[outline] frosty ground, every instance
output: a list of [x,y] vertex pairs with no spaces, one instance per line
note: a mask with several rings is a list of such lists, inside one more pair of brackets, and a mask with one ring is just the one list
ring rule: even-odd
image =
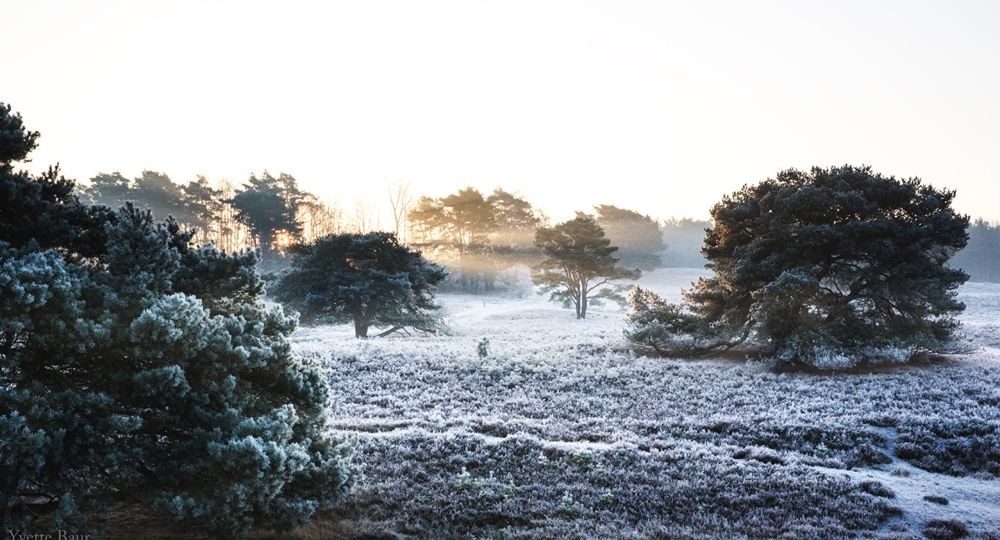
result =
[[[911,366],[833,374],[777,372],[768,366],[731,357],[683,360],[634,357],[625,347],[623,313],[615,307],[594,310],[586,320],[575,320],[572,313],[531,294],[522,298],[440,294],[450,335],[356,340],[348,326],[302,327],[293,337],[299,353],[318,356],[329,368],[334,396],[332,428],[354,443],[361,476],[347,502],[327,517],[341,534],[411,537],[579,537],[762,538],[921,537],[964,524],[972,536],[1000,537],[1000,285],[972,284],[962,288],[965,352]],[[672,299],[703,270],[667,269],[649,273],[639,282]],[[488,356],[480,358],[476,345],[488,338]]]

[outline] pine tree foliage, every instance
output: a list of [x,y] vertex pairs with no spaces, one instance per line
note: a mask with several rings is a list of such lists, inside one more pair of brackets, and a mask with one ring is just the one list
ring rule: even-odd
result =
[[417,244],[426,249],[433,250],[437,259],[445,262],[452,270],[453,278],[463,290],[474,292],[491,289],[496,271],[490,236],[496,229],[497,224],[488,200],[479,190],[469,187],[441,198],[421,197],[414,209],[410,211],[408,218],[414,226],[419,240]]
[[542,223],[542,219],[534,207],[526,200],[500,188],[496,188],[486,201],[490,208],[496,228],[492,242],[507,247],[512,250],[523,251],[533,248],[533,236],[535,231]]
[[120,172],[101,173],[91,178],[89,184],[78,192],[82,200],[90,204],[117,208],[128,202],[132,202],[141,207],[148,208],[158,220],[172,217],[185,227],[196,229],[202,239],[213,237],[217,224],[215,218],[221,206],[220,191],[211,187],[205,177],[201,176],[185,184],[175,184],[165,173],[148,170],[143,170],[139,177],[132,179],[125,178]]
[[712,209],[714,227],[708,232],[702,249],[715,275],[697,281],[681,306],[668,305],[647,291],[635,290],[631,298],[631,337],[639,349],[659,353],[683,353],[746,344],[780,360],[829,367],[849,366],[857,363],[907,359],[917,352],[945,347],[957,325],[953,316],[965,307],[956,298],[956,288],[968,278],[964,272],[948,267],[949,258],[966,245],[968,219],[952,209],[954,192],[934,188],[916,179],[900,180],[875,173],[868,167],[843,166],[806,172],[790,170],[726,197]]
[[20,113],[13,113],[11,105],[0,103],[0,163],[5,164],[26,160],[29,153],[37,146],[38,132],[26,130]]
[[527,253],[532,252],[534,231],[542,222],[541,216],[528,201],[497,187],[490,196],[485,196],[477,189],[469,187],[441,198],[422,197],[407,216],[412,226],[412,237],[416,244],[422,246],[454,270],[454,277],[463,290],[472,292],[493,291],[500,270],[518,262],[523,262]]
[[311,244],[298,245],[291,250],[294,256],[291,269],[278,283],[273,292],[275,298],[300,311],[305,319],[311,321],[354,322],[356,337],[367,337],[370,326],[389,326],[382,335],[409,328],[432,332],[440,325],[433,312],[438,308],[433,301],[436,287],[447,275],[441,267],[426,260],[421,253],[400,245],[394,233],[376,232],[364,234],[343,234],[324,237]]
[[620,302],[624,300],[621,294],[623,286],[613,282],[624,279],[638,279],[641,271],[622,268],[613,254],[619,249],[611,245],[599,224],[590,217],[581,216],[549,228],[539,228],[536,234],[536,244],[546,258],[533,268],[532,280],[541,287],[541,293],[549,293],[552,300],[559,301],[566,307],[573,306],[578,319],[584,319],[589,305],[605,300]]
[[250,228],[255,236],[265,261],[276,248],[275,242],[282,233],[288,236],[289,243],[300,238],[302,231],[302,226],[298,219],[298,211],[304,195],[299,189],[295,178],[287,174],[281,174],[276,178],[266,172],[259,177],[251,175],[246,185],[237,190],[229,202],[236,210],[236,219]]
[[[330,437],[324,426],[329,389],[320,367],[291,353],[288,339],[296,319],[263,305],[254,254],[225,255],[209,247],[195,248],[176,221],[156,222],[149,211],[129,204],[118,210],[81,204],[73,193],[73,184],[53,170],[36,178],[14,168],[14,160],[23,160],[34,138],[24,131],[19,139],[7,130],[0,140],[0,248],[0,526],[6,529],[85,527],[86,516],[118,503],[143,504],[220,536],[240,536],[251,526],[286,529],[305,523],[316,510],[332,505],[345,493],[353,478],[345,446]],[[0,108],[0,125],[20,127]]]

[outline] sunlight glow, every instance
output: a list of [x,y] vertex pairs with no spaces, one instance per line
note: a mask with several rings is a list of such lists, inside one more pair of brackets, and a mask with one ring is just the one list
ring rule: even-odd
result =
[[100,171],[162,170],[179,182],[198,174],[240,182],[262,170],[293,173],[305,189],[349,208],[356,199],[377,206],[386,222],[385,180],[409,180],[417,193],[439,196],[469,184],[488,192],[497,186],[519,192],[559,220],[599,203],[619,204],[655,216],[704,216],[721,195],[790,167],[866,163],[889,175],[919,176],[936,185],[959,189],[958,208],[979,217],[1000,218],[995,202],[1000,198],[1000,72],[994,65],[1000,51],[1000,3],[985,1],[945,2],[884,1],[530,2],[322,2],[204,1],[150,2],[41,0],[4,6],[3,49],[22,51],[11,58],[2,94],[43,135],[32,167],[60,162],[69,176],[85,180]]

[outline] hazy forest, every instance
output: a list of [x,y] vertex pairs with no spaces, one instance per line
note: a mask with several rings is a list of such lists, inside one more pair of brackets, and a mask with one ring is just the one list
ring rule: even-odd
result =
[[[114,207],[130,200],[150,209],[159,219],[171,216],[196,232],[195,239],[231,252],[259,248],[265,253],[264,260],[278,268],[285,261],[284,250],[295,242],[310,242],[325,235],[341,233],[366,233],[377,229],[376,223],[385,223],[384,229],[393,232],[403,241],[429,253],[453,270],[450,286],[472,293],[517,288],[517,281],[503,275],[502,269],[520,263],[529,265],[537,253],[533,244],[535,229],[549,221],[543,209],[500,187],[485,194],[474,188],[462,188],[439,198],[420,194],[407,182],[385,182],[383,199],[388,216],[380,216],[376,204],[353,201],[325,201],[301,189],[293,175],[282,173],[275,177],[265,171],[242,182],[201,178],[175,183],[166,174],[146,170],[137,178],[126,178],[120,173],[99,173],[76,189],[82,201]],[[704,231],[712,225],[708,220],[685,217],[652,217],[609,204],[597,204],[580,212],[595,216],[622,257],[622,264],[648,269],[702,267],[706,261],[701,253]],[[968,246],[955,254],[950,264],[967,272],[973,281],[1000,282],[1000,225],[976,218],[970,226]],[[478,279],[468,280],[470,273],[479,273]]]

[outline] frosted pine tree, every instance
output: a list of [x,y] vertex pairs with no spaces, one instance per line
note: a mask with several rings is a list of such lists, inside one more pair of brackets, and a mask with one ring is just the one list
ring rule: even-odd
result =
[[224,254],[210,247],[195,248],[176,222],[155,223],[149,212],[127,205],[119,210],[81,204],[72,193],[73,184],[53,170],[36,177],[14,168],[34,147],[37,134],[24,130],[20,117],[0,106],[0,338],[0,527],[25,530],[40,518],[46,524],[84,526],[89,513],[115,503],[144,504],[221,536],[241,536],[252,526],[285,529],[306,523],[316,510],[330,506],[345,494],[353,478],[346,449],[324,430],[328,392],[320,367],[291,353],[288,337],[297,322],[279,309],[264,309],[254,254]]
[[707,232],[702,250],[714,275],[699,279],[684,295],[683,305],[667,304],[648,291],[635,290],[630,298],[629,335],[637,350],[661,354],[684,354],[745,345],[779,361],[825,368],[848,367],[861,363],[902,362],[919,352],[945,350],[959,324],[955,318],[965,307],[957,298],[957,289],[969,276],[949,264],[949,258],[966,246],[968,219],[953,209],[954,192],[932,187],[915,178],[901,179],[876,173],[868,167],[845,166],[805,171],[789,170],[727,196],[712,209],[713,227]]

